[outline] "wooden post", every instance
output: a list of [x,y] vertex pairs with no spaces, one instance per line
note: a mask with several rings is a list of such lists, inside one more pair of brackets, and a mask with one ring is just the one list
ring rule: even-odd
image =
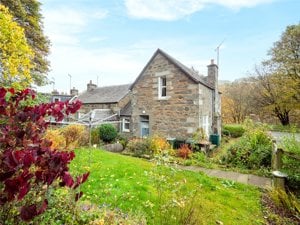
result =
[[272,174],[273,176],[273,186],[277,189],[285,190],[285,179],[287,178],[287,174],[280,172],[280,171],[282,167],[282,162],[283,150],[277,147],[276,141],[274,139],[273,141],[273,145],[272,160],[272,164],[271,166],[273,170]]

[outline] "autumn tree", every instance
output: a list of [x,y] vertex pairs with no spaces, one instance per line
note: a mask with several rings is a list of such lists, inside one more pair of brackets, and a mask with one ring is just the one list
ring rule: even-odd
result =
[[227,123],[242,123],[246,118],[248,116],[253,112],[252,102],[252,98],[251,96],[253,88],[252,82],[246,79],[240,79],[242,80],[237,80],[231,83],[224,84],[221,88],[222,94],[222,120]]
[[300,109],[300,23],[297,25],[288,26],[281,36],[280,40],[274,43],[274,45],[270,50],[268,54],[271,57],[260,65],[256,67],[253,80],[256,84],[256,88],[255,92],[257,102],[257,106],[264,110],[271,112],[279,119],[282,125],[290,125],[290,112]]
[[300,88],[300,33],[300,24],[288,26],[285,31],[281,36],[280,40],[274,43],[274,46],[270,49],[269,54],[271,58],[264,63],[271,64],[275,69],[277,74],[278,74],[290,77],[295,83],[295,89],[297,89],[298,93],[297,97],[299,101]]
[[292,78],[287,76],[282,76],[274,72],[270,71],[270,68],[265,65],[256,66],[255,73],[256,77],[252,77],[255,84],[255,91],[253,92],[256,102],[256,106],[266,113],[276,116],[280,121],[282,125],[290,125],[290,115],[291,111],[295,109],[298,103],[294,97],[296,93],[292,90],[293,86]]
[[26,39],[24,35],[24,30],[17,23],[13,21],[13,17],[9,13],[7,8],[0,4],[0,84],[3,86],[11,86],[20,89],[24,88],[29,86],[32,80],[31,78],[30,71],[33,67],[31,61],[34,56],[33,52],[27,44]]
[[42,14],[40,13],[40,9],[41,3],[36,0],[0,0],[0,3],[8,8],[14,19],[24,30],[26,39],[28,44],[34,53],[33,63],[33,67],[31,69],[31,75],[35,84],[40,85],[44,85],[47,81],[47,73],[49,70],[49,62],[46,58],[49,53],[49,49],[50,43],[46,36],[44,35],[43,31]]

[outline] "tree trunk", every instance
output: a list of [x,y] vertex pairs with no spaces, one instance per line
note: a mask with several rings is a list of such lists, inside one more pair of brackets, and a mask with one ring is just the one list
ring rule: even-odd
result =
[[279,108],[275,107],[275,111],[274,109],[276,115],[279,119],[282,125],[284,126],[288,126],[290,124],[289,119],[289,110],[283,110],[283,113]]

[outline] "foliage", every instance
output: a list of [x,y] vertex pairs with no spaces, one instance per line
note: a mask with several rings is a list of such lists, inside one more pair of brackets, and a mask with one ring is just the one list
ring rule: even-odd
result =
[[9,10],[13,17],[14,22],[15,21],[24,29],[26,40],[28,44],[34,53],[34,57],[32,62],[33,66],[31,69],[31,75],[35,84],[39,85],[43,85],[47,82],[46,74],[49,70],[49,62],[46,58],[49,53],[50,42],[44,34],[43,31],[42,15],[40,12],[40,8],[41,4],[40,1],[32,0],[1,0],[1,4],[5,5]]
[[155,136],[150,137],[151,146],[150,147],[153,152],[154,155],[159,154],[160,154],[171,149],[171,147],[167,140],[166,139],[161,137],[157,135],[153,135]]
[[188,159],[178,158],[173,158],[174,161],[176,161],[176,164],[187,166],[199,166],[205,168],[214,168],[217,166],[214,163],[213,159],[209,158],[204,152],[200,151],[197,151],[192,153],[190,158]]
[[114,141],[117,137],[118,133],[117,134],[117,129],[111,124],[102,124],[99,128],[99,136],[102,141],[110,143]]
[[197,129],[193,134],[193,141],[197,143],[199,143],[199,142],[208,140],[208,138],[203,128],[197,128]]
[[272,144],[271,138],[268,135],[263,125],[261,126],[254,124],[247,120],[247,126],[246,131],[240,139],[231,146],[228,149],[227,155],[225,157],[225,162],[234,166],[249,169],[255,169],[268,168],[271,166]]
[[300,65],[299,61],[300,53],[300,21],[298,24],[294,25],[287,26],[285,30],[282,34],[280,40],[274,43],[273,47],[270,49],[269,54],[271,57],[266,63],[273,65],[275,67],[277,74],[281,74],[284,76],[290,77],[293,81],[294,84],[293,89],[295,95],[293,97],[299,101],[300,99]]
[[101,144],[100,143],[99,128],[99,127],[95,128],[92,128],[91,131],[91,144],[94,145],[96,144],[97,145]]
[[111,209],[104,207],[100,207],[88,201],[82,201],[76,202],[74,199],[74,191],[66,188],[59,188],[55,190],[52,189],[48,191],[49,201],[48,206],[48,210],[43,214],[35,218],[33,222],[36,224],[45,225],[59,225],[63,224],[74,225],[88,224],[92,225],[105,224],[112,224],[110,225],[119,224],[141,224],[141,225],[145,224],[144,219],[135,215],[122,213],[119,209]]
[[[88,173],[78,176],[75,180],[70,174],[68,164],[73,160],[75,156],[74,152],[70,152],[51,150],[51,142],[42,138],[47,128],[48,124],[44,117],[51,116],[58,121],[63,119],[65,114],[75,113],[80,107],[81,103],[77,101],[72,103],[64,102],[51,103],[32,106],[27,106],[23,104],[26,99],[35,99],[35,92],[29,89],[17,92],[13,89],[0,88],[0,166],[0,206],[0,223],[4,224],[9,223],[17,224],[20,219],[27,221],[42,213],[46,210],[48,204],[47,193],[48,188],[56,181],[60,181],[60,186],[64,186],[75,189],[82,183],[86,181]],[[78,192],[75,197],[77,200],[82,194],[82,192]]]
[[224,124],[222,128],[222,131],[223,135],[228,136],[235,138],[241,137],[244,134],[245,130],[243,126],[239,124]]
[[49,147],[53,150],[56,149],[60,150],[64,150],[66,146],[66,140],[61,131],[61,129],[47,129],[44,136],[44,139],[51,141],[51,146]]
[[271,131],[286,132],[292,132],[290,133],[296,132],[300,133],[300,128],[297,127],[292,125],[288,126],[284,126],[280,124],[275,124],[277,125],[270,125],[270,129]]
[[87,135],[85,127],[82,125],[80,125],[72,124],[62,128],[62,133],[66,141],[66,148],[69,149],[73,149],[79,147],[81,143],[80,142],[80,141],[87,142],[85,141],[84,141],[84,137]]
[[30,70],[32,67],[32,63],[31,61],[34,55],[27,43],[24,34],[24,30],[14,21],[12,17],[9,13],[7,8],[0,4],[0,78],[1,76],[0,82],[1,86],[11,86],[18,89],[29,87],[31,80]]
[[[173,169],[169,170],[170,168],[169,160],[168,155],[163,155],[156,155],[155,159],[154,161],[155,165],[151,171],[146,171],[145,174],[149,179],[150,183],[153,184],[158,201],[156,205],[152,205],[152,214],[156,211],[159,212],[157,215],[153,216],[153,223],[156,224],[168,225],[169,224],[199,224],[200,222],[195,212],[197,193],[199,187],[196,187],[192,190],[187,195],[181,196],[182,189],[186,186],[186,180],[180,180],[172,183],[178,171]],[[151,205],[151,202],[147,202],[147,205]]]
[[246,118],[248,116],[252,113],[256,113],[252,98],[253,84],[247,79],[238,80],[227,84],[222,85],[220,88],[222,92],[222,98],[221,102],[222,112],[222,121],[226,123],[242,123]]
[[[298,159],[293,158],[284,154],[283,161],[283,170],[288,174],[287,183],[290,189],[297,192],[299,194],[300,194],[299,189],[300,191],[300,160]],[[300,141],[296,139],[296,137],[294,133],[293,135],[292,135],[288,137],[284,137],[282,144],[282,148],[286,151],[293,154],[299,158],[300,158]]]
[[286,211],[292,215],[294,215],[298,217],[299,219],[300,213],[300,201],[293,193],[289,192],[285,192],[284,190],[278,189],[273,189],[268,192],[268,193],[275,205],[282,210]]
[[280,120],[281,124],[285,126],[290,124],[290,113],[300,108],[300,65],[299,61],[300,43],[300,24],[288,26],[281,36],[280,40],[274,43],[274,45],[269,52],[270,59],[264,61],[260,67],[256,67],[253,80],[256,86],[253,92],[258,108],[262,109],[266,112],[271,112]]
[[125,136],[119,133],[117,139],[119,143],[123,146],[123,149],[125,149],[128,143],[128,138]]
[[286,76],[282,76],[281,74],[277,74],[274,70],[267,65],[263,65],[260,67],[256,66],[255,73],[256,77],[253,77],[253,81],[255,84],[255,89],[253,95],[256,101],[256,106],[260,109],[265,113],[272,114],[278,118],[282,125],[286,126],[290,124],[290,114],[292,110],[296,109],[297,103],[298,105],[298,100],[293,97],[295,94],[292,90],[293,82],[291,78]]
[[136,138],[131,140],[130,140],[127,145],[124,153],[128,153],[134,155],[132,156],[141,157],[153,157],[153,153],[154,154],[152,147],[151,149],[152,144],[150,138]]
[[180,148],[179,147],[177,155],[182,158],[185,159],[187,159],[191,157],[192,153],[192,152],[189,146],[187,145],[189,144],[182,144]]

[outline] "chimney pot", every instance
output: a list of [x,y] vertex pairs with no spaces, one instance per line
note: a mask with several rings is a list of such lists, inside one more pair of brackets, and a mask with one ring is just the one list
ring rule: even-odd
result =
[[214,59],[211,59],[211,63],[213,66],[214,62]]

